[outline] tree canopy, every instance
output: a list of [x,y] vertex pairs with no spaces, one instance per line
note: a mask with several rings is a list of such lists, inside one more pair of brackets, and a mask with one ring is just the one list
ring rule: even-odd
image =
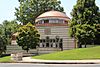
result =
[[70,33],[71,37],[73,37],[77,40],[78,46],[79,47],[81,47],[82,44],[89,44],[95,42],[93,41],[95,38],[97,32],[98,34],[97,25],[98,24],[100,24],[100,17],[99,8],[96,6],[95,1],[96,0],[77,0],[77,3],[74,7],[71,13],[72,17],[70,27]]
[[13,33],[17,32],[19,24],[18,26],[18,22],[17,24],[16,20],[9,21],[5,20],[1,25],[0,27],[1,33],[2,35],[0,36],[5,36],[7,40],[7,42],[8,44],[6,45],[11,44],[11,37]]
[[3,30],[3,34],[5,34],[5,35],[10,37],[11,35],[12,34],[16,32],[17,32],[19,24],[18,26],[18,22],[17,24],[16,20],[9,21],[5,20],[1,25],[2,28],[1,29]]
[[15,16],[16,16],[18,21],[25,25],[26,24],[29,22],[33,24],[35,23],[35,19],[38,18],[36,17],[43,13],[47,11],[54,10],[60,11],[63,12],[64,11],[63,7],[60,6],[61,2],[56,0],[19,0],[20,5],[19,8],[15,8],[16,12],[15,11]]
[[5,36],[0,36],[0,57],[4,51],[5,53],[6,51],[6,40]]
[[11,38],[12,34],[16,32],[18,27],[18,25],[16,21],[16,20],[9,21],[5,20],[1,25],[0,23],[0,55],[4,52],[6,51],[6,45],[10,45],[11,43]]
[[30,23],[26,24],[28,25],[22,25],[24,26],[20,27],[18,33],[19,33],[17,37],[17,41],[18,45],[22,47],[22,49],[27,51],[28,53],[29,49],[32,49],[37,48],[35,47],[39,45],[40,35],[35,27],[36,26],[34,26]]

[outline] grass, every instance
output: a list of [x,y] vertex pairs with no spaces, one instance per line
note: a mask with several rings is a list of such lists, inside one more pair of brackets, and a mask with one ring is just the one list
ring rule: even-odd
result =
[[12,61],[10,56],[4,56],[6,57],[2,57],[0,58],[0,62],[12,62]]
[[92,59],[100,59],[100,46],[97,47],[87,48],[74,49],[72,50],[67,50],[59,52],[52,53],[50,54],[46,54],[38,56],[34,56],[31,58],[38,59],[51,60],[79,60]]

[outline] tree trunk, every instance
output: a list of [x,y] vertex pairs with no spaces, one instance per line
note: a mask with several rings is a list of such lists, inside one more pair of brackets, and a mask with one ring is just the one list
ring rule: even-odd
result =
[[87,47],[85,43],[85,49]]
[[78,42],[78,48],[82,48],[82,44],[81,46],[80,42]]
[[79,48],[82,48],[82,46],[83,45],[79,44]]

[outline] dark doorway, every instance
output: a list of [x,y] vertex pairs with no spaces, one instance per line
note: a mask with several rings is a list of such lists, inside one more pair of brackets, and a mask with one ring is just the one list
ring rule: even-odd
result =
[[49,43],[46,43],[46,47],[49,47]]

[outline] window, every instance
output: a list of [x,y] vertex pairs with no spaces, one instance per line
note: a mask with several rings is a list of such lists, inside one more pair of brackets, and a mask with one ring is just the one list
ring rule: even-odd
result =
[[59,23],[63,23],[63,20],[59,20]]
[[53,44],[51,44],[51,47],[53,47]]
[[56,49],[58,47],[57,43],[56,45]]
[[44,38],[42,42],[45,42],[45,40]]
[[[40,42],[40,47],[51,47],[51,48],[53,47],[57,48],[61,48],[62,51],[63,49],[63,39],[58,36],[57,36],[53,39],[49,38],[49,36],[45,36],[47,37],[45,39],[41,39]],[[56,39],[59,39],[59,41],[56,41]]]
[[55,39],[53,39],[53,42],[55,42]]
[[63,39],[60,39],[60,43],[64,42],[63,41]]
[[41,19],[38,23],[38,24],[42,24],[42,23]]
[[67,20],[66,22],[65,20],[64,23],[68,24]]
[[50,43],[51,42],[54,40],[50,39]]
[[49,47],[49,43],[46,43],[46,47]]
[[40,40],[40,43],[42,43],[42,40]]
[[44,44],[41,45],[44,47]]
[[49,20],[44,20],[44,23],[49,23]]
[[59,43],[59,48],[62,48],[62,43]]

